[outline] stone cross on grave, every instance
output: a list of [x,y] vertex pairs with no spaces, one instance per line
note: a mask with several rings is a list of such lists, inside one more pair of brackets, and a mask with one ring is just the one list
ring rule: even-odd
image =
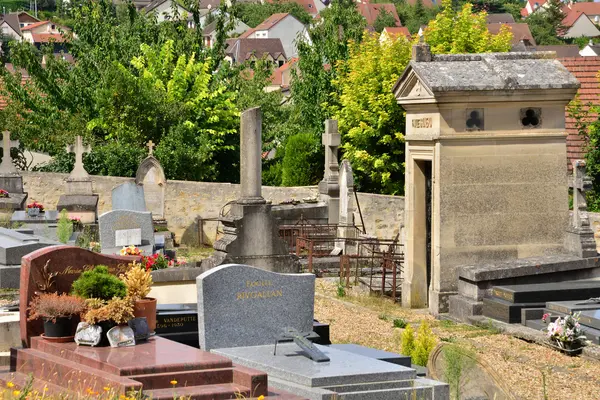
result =
[[592,187],[592,182],[586,171],[586,162],[583,160],[573,160],[573,179],[572,183],[573,191],[573,206],[572,227],[577,230],[586,231],[591,230],[588,216],[587,207],[586,194]]
[[0,174],[16,174],[17,170],[12,161],[11,152],[11,148],[19,146],[19,140],[10,140],[10,131],[3,131],[3,155],[2,162],[0,165]]
[[74,167],[68,179],[82,179],[89,178],[89,174],[87,172],[84,168],[83,161],[83,154],[91,152],[91,145],[83,145],[82,136],[77,136],[75,145],[67,145],[67,152],[71,153],[75,153],[75,162]]
[[322,143],[325,148],[325,167],[323,180],[319,184],[319,192],[322,196],[322,198],[327,200],[328,204],[328,224],[337,224],[339,215],[339,173],[338,148],[341,142],[341,136],[338,131],[338,121],[330,119],[325,121],[325,131],[322,137]]
[[151,139],[150,141],[148,141],[146,145],[149,149],[149,154],[147,155],[152,156],[153,154],[153,149],[155,146]]

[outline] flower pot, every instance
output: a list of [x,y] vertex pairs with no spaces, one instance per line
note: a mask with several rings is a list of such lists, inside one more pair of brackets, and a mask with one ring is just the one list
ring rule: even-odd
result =
[[32,217],[37,216],[41,213],[40,212],[39,208],[28,208],[27,210],[27,214]]
[[110,321],[101,321],[96,324],[102,328],[102,334],[101,339],[98,345],[98,347],[105,347],[110,345],[107,334],[110,329],[117,325],[115,322],[108,320]]
[[56,318],[56,322],[52,322],[52,320],[44,320],[44,333],[45,337],[51,338],[66,337],[73,337],[72,323],[71,318],[67,317],[60,317]]
[[154,298],[145,298],[140,300],[136,300],[134,306],[134,315],[136,318],[145,317],[147,321],[148,327],[149,332],[154,332],[156,327],[156,314],[157,300]]

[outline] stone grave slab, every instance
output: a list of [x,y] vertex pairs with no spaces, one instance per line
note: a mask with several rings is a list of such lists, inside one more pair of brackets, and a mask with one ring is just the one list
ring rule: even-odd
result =
[[559,312],[565,314],[569,314],[574,312],[596,310],[600,309],[600,303],[585,303],[585,300],[574,300],[570,301],[550,302],[546,302],[546,309],[551,312]]
[[144,255],[149,255],[153,253],[154,249],[154,228],[152,220],[152,214],[149,212],[139,212],[128,210],[114,210],[102,214],[99,218],[99,232],[101,247],[101,252],[105,254],[118,254],[124,245],[117,244],[117,232],[131,230],[140,229],[141,233],[141,243],[137,247],[141,249]]
[[600,330],[600,310],[591,310],[587,311],[582,311],[581,314],[580,319],[580,323],[585,326]]
[[349,352],[371,358],[411,368],[411,358],[412,357],[376,349],[358,345],[356,344],[331,344],[329,347]]
[[241,346],[251,346],[274,343],[284,327],[291,327],[303,333],[312,331],[314,308],[314,288],[315,276],[311,274],[281,274],[239,264],[228,264],[211,269],[197,277],[198,309],[198,329],[201,348],[207,350],[218,348]]
[[273,354],[274,345],[216,349],[211,352],[228,357],[236,363],[252,368],[260,369],[268,373],[270,384],[283,390],[287,390],[309,399],[324,399],[339,398],[371,400],[393,398],[418,398],[447,399],[449,395],[448,386],[442,383],[428,380],[426,384],[418,378],[414,369],[326,346],[316,345],[331,361],[322,363],[315,362],[305,356],[300,348],[295,343],[286,343],[277,346],[277,355]]
[[147,211],[145,201],[144,187],[133,182],[126,182],[115,187],[112,191],[112,210],[128,210],[144,212]]
[[547,283],[518,285],[496,286],[492,289],[492,297],[503,299],[513,303],[529,303],[553,301],[587,299],[593,297],[600,297],[600,281],[594,280],[584,280],[580,281],[554,282]]
[[521,310],[524,308],[542,308],[546,305],[544,302],[538,303],[513,303],[505,300],[494,298],[492,299],[488,298],[483,298],[483,315],[487,317],[508,323],[521,323]]

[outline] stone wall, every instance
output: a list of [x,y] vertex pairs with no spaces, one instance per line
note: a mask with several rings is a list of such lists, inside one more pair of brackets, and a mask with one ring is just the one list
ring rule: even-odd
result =
[[[227,202],[235,200],[239,194],[239,185],[227,183],[214,183],[183,181],[168,181],[165,200],[165,216],[170,230],[175,233],[177,242],[189,244],[198,244],[201,231],[208,241],[214,240],[216,232],[216,222],[207,220],[217,218],[221,209]],[[403,223],[404,197],[359,193],[359,200],[368,234],[384,238],[394,237]],[[64,180],[68,174],[32,172],[23,172],[24,191],[29,193],[28,202],[36,201],[42,203],[48,209],[55,209],[59,198],[65,191]],[[92,176],[95,193],[100,196],[98,205],[100,214],[111,210],[111,192],[114,187],[127,181],[133,181],[133,178],[105,176]],[[263,187],[263,196],[275,204],[293,198],[299,200],[308,197],[315,197],[319,191],[316,187]],[[198,218],[205,219],[201,227],[202,231],[199,230]],[[361,224],[357,211],[355,218],[356,224]]]

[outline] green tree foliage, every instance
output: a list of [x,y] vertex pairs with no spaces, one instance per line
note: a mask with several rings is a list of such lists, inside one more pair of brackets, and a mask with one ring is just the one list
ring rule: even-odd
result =
[[305,25],[311,24],[313,19],[311,15],[299,4],[291,1],[276,1],[272,3],[268,2],[261,3],[249,2],[239,2],[236,6],[239,19],[249,26],[253,28],[255,27],[272,15],[278,13],[288,13],[292,15]]
[[559,0],[549,0],[546,7],[542,10],[535,12],[526,18],[526,23],[528,24],[533,37],[538,45],[549,45],[564,44],[564,41],[559,38],[558,36],[565,28],[562,23],[565,16],[564,12],[562,11],[563,3]]
[[309,133],[301,133],[290,137],[287,141],[285,148],[285,154],[282,164],[282,186],[304,186],[316,184],[320,178],[320,174],[316,174],[317,166],[321,165],[320,159],[322,158],[321,142],[316,136]]
[[340,76],[335,82],[336,88],[340,94],[336,103],[340,105],[333,108],[339,123],[339,129],[343,139],[342,148],[345,156],[352,163],[355,180],[361,191],[396,194],[404,192],[404,168],[403,161],[404,141],[403,130],[405,117],[402,109],[397,103],[391,89],[407,65],[411,55],[411,45],[403,36],[392,43],[388,42],[380,44],[377,35],[367,35],[361,43],[353,43],[350,49],[350,56],[347,62],[339,62]]
[[60,242],[66,244],[70,238],[73,232],[73,223],[69,218],[67,210],[63,209],[60,213],[59,220],[57,226],[57,235]]
[[396,27],[396,20],[394,16],[384,8],[381,8],[373,24],[373,28],[374,28],[376,32],[381,33],[385,27]]
[[115,276],[109,273],[108,267],[99,265],[92,270],[83,272],[79,278],[73,282],[72,289],[73,294],[85,299],[94,298],[105,300],[109,300],[115,297],[123,298],[126,294],[126,288],[125,283]]
[[410,356],[414,351],[415,332],[411,324],[407,324],[401,335],[401,352],[403,355]]
[[407,27],[411,34],[416,34],[422,25],[427,25],[430,20],[434,19],[437,14],[440,10],[439,7],[433,7],[429,8],[424,6],[422,0],[416,0],[414,5],[407,4],[409,3],[403,0],[396,3],[396,9],[403,26]]
[[505,52],[510,50],[511,46],[512,34],[508,26],[503,26],[497,35],[490,34],[487,28],[486,12],[473,13],[471,3],[466,3],[458,13],[453,9],[452,0],[442,0],[442,10],[428,26],[424,34],[425,40],[431,47],[432,53],[470,53],[493,52]]
[[414,364],[422,366],[426,366],[428,361],[429,355],[435,347],[437,343],[437,338],[433,333],[427,321],[422,321],[417,331],[413,353],[411,354],[412,360]]

